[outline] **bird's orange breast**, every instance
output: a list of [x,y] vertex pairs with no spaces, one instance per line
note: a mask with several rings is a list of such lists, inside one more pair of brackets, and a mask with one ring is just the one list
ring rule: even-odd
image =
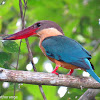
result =
[[[55,65],[59,65],[64,68],[69,69],[76,69],[80,68],[76,66],[62,61],[59,61],[53,58],[46,56],[53,62],[57,64]],[[82,70],[84,70],[83,68]]]

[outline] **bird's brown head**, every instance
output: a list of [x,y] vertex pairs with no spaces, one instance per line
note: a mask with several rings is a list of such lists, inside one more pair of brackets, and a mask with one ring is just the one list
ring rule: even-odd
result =
[[60,26],[54,22],[53,21],[43,20],[41,21],[39,21],[35,23],[29,27],[26,28],[21,31],[18,32],[7,37],[3,38],[3,40],[10,40],[23,39],[33,35],[35,35],[39,36],[43,34],[45,30],[49,30],[47,29],[51,30],[55,30],[59,32],[60,34],[64,35],[64,34]]

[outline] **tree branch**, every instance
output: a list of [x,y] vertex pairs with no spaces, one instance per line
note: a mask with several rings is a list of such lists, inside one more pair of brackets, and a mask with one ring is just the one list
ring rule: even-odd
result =
[[96,100],[95,97],[99,92],[100,94],[100,89],[89,89],[77,100]]
[[45,85],[60,86],[65,86],[75,88],[89,88],[100,89],[100,83],[99,83],[92,78],[84,77],[80,77],[65,75],[61,74],[58,76],[54,74],[50,73],[34,72],[26,71],[10,70],[2,68],[0,68],[0,81],[14,82],[21,83],[32,84],[41,85]]

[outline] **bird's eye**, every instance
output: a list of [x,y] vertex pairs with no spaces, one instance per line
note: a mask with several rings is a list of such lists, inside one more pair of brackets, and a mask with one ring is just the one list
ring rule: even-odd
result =
[[42,25],[39,23],[37,23],[37,27],[40,27]]

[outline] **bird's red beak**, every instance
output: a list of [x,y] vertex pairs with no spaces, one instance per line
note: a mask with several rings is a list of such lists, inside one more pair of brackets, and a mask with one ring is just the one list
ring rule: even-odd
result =
[[38,28],[35,28],[31,26],[27,28],[22,30],[23,31],[18,32],[7,37],[3,38],[3,40],[10,40],[23,39],[33,35],[36,35],[36,30],[38,30]]

